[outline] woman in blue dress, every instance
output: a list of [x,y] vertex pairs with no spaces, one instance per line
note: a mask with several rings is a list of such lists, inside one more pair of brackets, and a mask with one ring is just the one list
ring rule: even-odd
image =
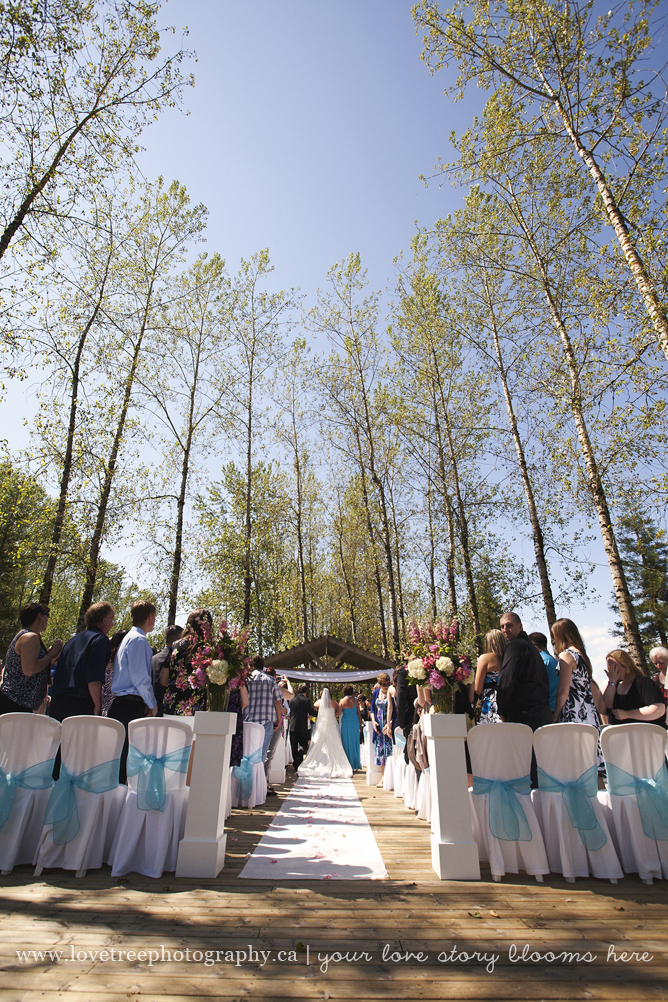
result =
[[[388,720],[388,715],[390,676],[383,672],[376,677],[380,688],[373,690],[371,715],[374,731],[373,735],[374,761],[377,766],[381,766],[383,773],[386,762],[393,754],[393,748],[391,724],[391,715]],[[382,786],[383,779],[376,786]]]
[[349,762],[353,770],[361,770],[360,751],[360,742],[359,738],[361,723],[361,715],[354,694],[354,689],[352,685],[343,687],[343,697],[339,704],[341,712],[340,725],[342,743]]

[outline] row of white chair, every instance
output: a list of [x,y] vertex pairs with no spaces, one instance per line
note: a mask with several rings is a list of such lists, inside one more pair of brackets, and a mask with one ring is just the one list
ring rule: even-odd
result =
[[[608,776],[607,790],[598,790],[597,755],[600,734],[592,725],[573,723],[551,724],[532,732],[525,725],[504,723],[474,727],[467,737],[474,779],[470,794],[474,838],[478,844],[480,859],[489,861],[494,880],[521,869],[540,880],[548,871],[562,873],[568,882],[591,875],[616,883],[625,873],[637,873],[646,884],[655,878],[668,877],[668,773],[666,769],[666,730],[655,725],[637,723],[609,726],[601,732],[600,741]],[[530,790],[532,749],[538,765],[538,789]]]

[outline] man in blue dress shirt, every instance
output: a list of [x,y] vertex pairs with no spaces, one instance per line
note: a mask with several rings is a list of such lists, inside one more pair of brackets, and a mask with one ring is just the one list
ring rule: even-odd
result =
[[547,637],[539,632],[533,632],[528,636],[531,641],[538,650],[545,665],[547,672],[549,681],[550,691],[549,695],[550,707],[553,713],[555,709],[556,696],[559,680],[558,661],[554,656],[550,654],[547,648]]
[[157,714],[157,703],[152,684],[152,651],[146,636],[154,630],[157,608],[149,601],[134,602],[131,608],[132,627],[121,642],[116,654],[111,688],[114,698],[107,714],[109,718],[119,720],[126,728],[126,737],[120,761],[120,783],[127,783],[126,765],[128,750],[127,728],[130,721]]

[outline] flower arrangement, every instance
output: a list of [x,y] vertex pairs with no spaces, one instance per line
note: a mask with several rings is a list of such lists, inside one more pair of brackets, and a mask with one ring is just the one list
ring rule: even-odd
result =
[[405,652],[408,683],[431,688],[433,704],[439,709],[452,710],[452,698],[457,687],[468,683],[471,678],[472,670],[469,658],[458,650],[459,632],[459,625],[455,619],[449,627],[442,623],[419,625],[416,621],[411,621],[408,628],[409,650]]
[[[206,706],[210,710],[226,710],[230,690],[245,684],[249,671],[244,656],[244,651],[248,641],[249,627],[240,631],[235,627],[230,628],[226,620],[221,621],[216,636],[205,619],[201,624],[201,637],[193,647],[192,643],[177,642],[172,653],[172,663],[176,670],[174,684],[177,689],[190,692],[188,696],[178,702],[181,713],[191,713]],[[168,692],[165,696],[165,706],[170,706],[173,701]]]

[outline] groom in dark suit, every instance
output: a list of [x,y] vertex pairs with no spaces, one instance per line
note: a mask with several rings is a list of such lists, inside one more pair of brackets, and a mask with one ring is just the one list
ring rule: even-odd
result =
[[290,702],[289,707],[290,714],[289,725],[290,739],[293,758],[293,764],[296,771],[300,767],[307,750],[309,741],[308,722],[309,716],[317,716],[317,711],[307,694],[307,686],[303,684],[298,687],[297,693]]

